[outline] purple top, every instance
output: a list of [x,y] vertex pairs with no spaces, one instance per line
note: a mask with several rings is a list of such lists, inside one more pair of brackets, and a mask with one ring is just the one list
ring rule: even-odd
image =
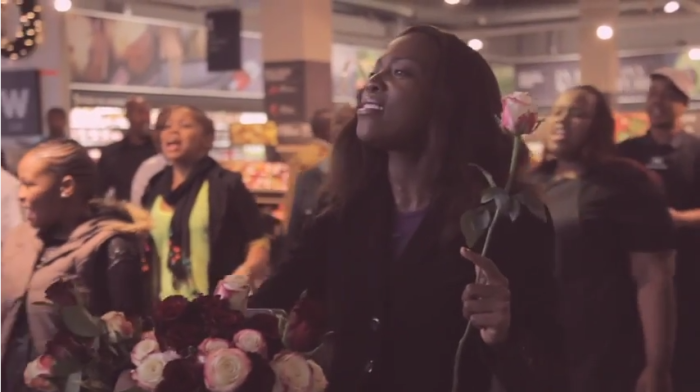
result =
[[398,258],[414,234],[425,216],[426,210],[417,210],[419,211],[401,212],[396,213],[394,230],[392,238],[393,244],[394,257]]

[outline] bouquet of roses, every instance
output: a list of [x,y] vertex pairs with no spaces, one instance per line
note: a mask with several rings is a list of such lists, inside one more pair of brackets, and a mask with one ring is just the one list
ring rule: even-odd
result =
[[231,276],[222,281],[213,296],[200,296],[191,301],[181,296],[170,296],[159,303],[151,320],[130,320],[121,313],[111,311],[99,318],[89,314],[80,300],[75,286],[63,281],[52,285],[47,292],[47,298],[58,308],[61,316],[60,331],[47,345],[47,352],[28,365],[25,372],[25,381],[28,386],[43,391],[77,391],[80,387],[100,391],[110,391],[119,376],[118,388],[122,391],[135,392],[263,392],[290,391],[323,392],[328,384],[320,366],[306,355],[286,348],[285,342],[293,340],[286,318],[281,311],[255,310],[246,309],[249,287],[246,277]]

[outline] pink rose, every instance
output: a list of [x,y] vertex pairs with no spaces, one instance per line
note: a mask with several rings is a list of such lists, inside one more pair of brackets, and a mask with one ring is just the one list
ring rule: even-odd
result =
[[212,352],[222,349],[226,349],[230,347],[230,343],[224,339],[214,338],[208,338],[203,340],[198,347],[199,355],[199,362],[204,363],[207,355]]
[[163,372],[166,364],[171,361],[180,357],[172,351],[168,351],[163,353],[153,353],[145,357],[137,367],[135,370],[132,370],[132,378],[137,384],[141,388],[147,391],[153,391],[163,379]]
[[252,369],[252,364],[246,353],[236,348],[229,348],[227,349],[221,349],[208,354],[205,359],[204,368],[205,383],[208,390],[212,392],[233,392],[243,384],[250,373]]
[[328,386],[328,382],[324,372],[320,366],[315,362],[311,360],[307,360],[312,372],[312,382],[311,387],[308,392],[324,392]]
[[267,344],[262,334],[258,331],[250,329],[244,329],[235,334],[233,341],[236,347],[246,352],[259,354],[265,358],[267,355]]
[[120,312],[110,311],[101,317],[102,321],[105,322],[109,336],[110,342],[115,343],[124,338],[129,338],[133,336],[134,332],[133,324],[126,318],[124,314]]
[[247,307],[247,303],[251,288],[249,279],[247,276],[239,275],[230,275],[225,277],[222,281],[220,281],[213,295],[219,296],[224,299],[228,300],[230,309],[245,312]]
[[56,363],[56,360],[51,356],[45,354],[30,362],[25,369],[24,374],[24,382],[29,387],[41,391],[51,392],[58,391],[58,387],[49,380],[53,376],[52,371],[53,367]]
[[276,382],[272,392],[284,392],[288,391],[293,392],[317,392],[311,389],[316,384],[314,376],[314,370],[307,360],[300,354],[293,352],[287,352],[276,355],[270,364],[276,376]]
[[131,355],[131,361],[135,366],[139,366],[146,357],[152,354],[161,351],[157,340],[148,338],[143,338],[140,342],[136,344],[132,350]]
[[538,123],[538,111],[537,107],[534,103],[532,98],[527,92],[515,92],[502,98],[502,103],[503,109],[501,117],[501,126],[507,131],[515,135],[524,135],[532,133],[535,130]]

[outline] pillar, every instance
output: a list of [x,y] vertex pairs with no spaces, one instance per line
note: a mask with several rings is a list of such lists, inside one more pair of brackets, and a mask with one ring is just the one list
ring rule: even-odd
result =
[[332,107],[331,53],[333,36],[332,23],[332,0],[260,0],[260,13],[263,50],[266,111],[270,120],[278,123],[280,144],[296,144],[312,138],[308,121],[316,110]]
[[[579,0],[580,13],[579,28],[579,43],[581,83],[594,86],[606,93],[612,104],[618,90],[619,70],[619,58],[617,42],[617,24],[619,9],[619,0]],[[607,25],[613,28],[614,33],[611,39],[604,40],[597,37],[597,30],[600,25]]]

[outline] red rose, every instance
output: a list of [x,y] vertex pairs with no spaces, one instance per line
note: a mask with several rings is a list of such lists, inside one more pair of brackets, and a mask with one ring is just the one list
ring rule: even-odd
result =
[[187,392],[204,391],[205,389],[203,366],[195,360],[189,359],[175,359],[166,364],[163,371],[163,379],[156,388],[154,392]]
[[249,392],[272,391],[275,385],[276,376],[268,361],[259,355],[255,354],[248,354],[252,364],[252,368],[245,381],[236,392]]
[[206,332],[203,325],[192,324],[188,323],[178,323],[170,326],[159,341],[159,344],[162,341],[164,347],[175,351],[184,356],[186,356],[192,348],[196,349],[199,344],[206,338]]
[[211,308],[208,313],[204,315],[204,324],[207,330],[208,336],[230,340],[233,336],[235,332],[239,330],[245,317],[243,314],[237,311],[226,308]]
[[73,280],[58,280],[50,285],[46,290],[45,293],[46,298],[55,304],[64,307],[78,305],[77,288]]
[[184,313],[190,303],[184,296],[177,295],[168,297],[161,301],[158,305],[155,312],[157,323],[163,322],[167,323],[178,320]]
[[307,352],[312,350],[320,345],[323,337],[327,331],[327,321],[325,308],[321,302],[312,300],[307,298],[302,298],[297,303],[292,310],[284,334],[284,343],[290,350],[301,352]]
[[228,308],[226,301],[216,296],[203,295],[198,297],[192,301],[192,305],[195,310],[203,313],[207,313],[213,309],[224,309]]
[[69,360],[84,364],[88,363],[91,359],[93,355],[93,339],[77,337],[70,333],[63,330],[60,330],[46,345],[46,353],[61,362]]

